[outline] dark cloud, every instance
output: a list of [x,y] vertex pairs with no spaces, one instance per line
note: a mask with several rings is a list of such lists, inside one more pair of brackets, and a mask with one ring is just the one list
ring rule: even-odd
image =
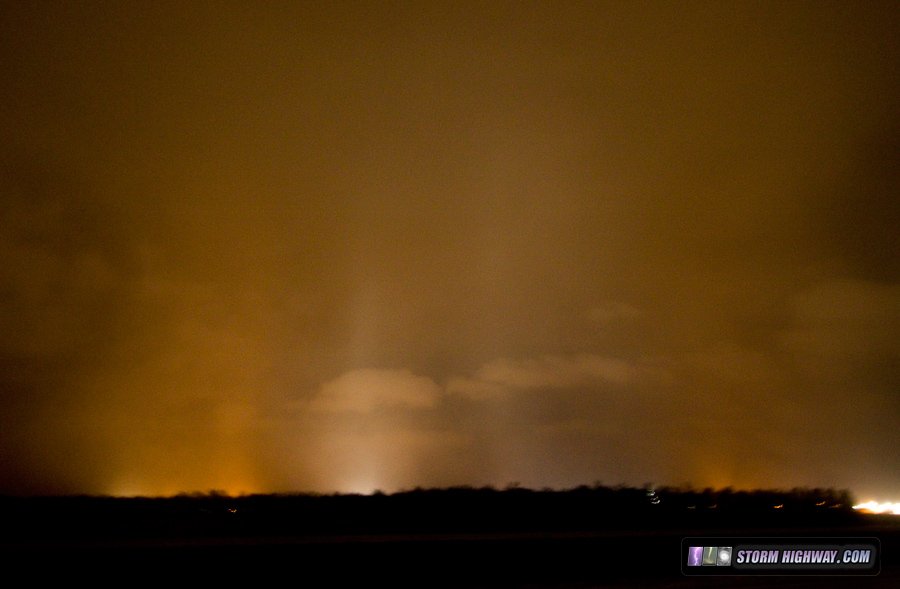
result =
[[82,376],[102,370],[113,348],[122,340],[137,272],[136,252],[127,230],[127,215],[101,198],[91,185],[49,154],[12,145],[5,148],[0,165],[0,182],[4,188],[0,234],[0,278],[3,312],[0,316],[0,362],[4,368],[0,391],[5,409],[2,418],[4,464],[11,466],[10,487],[34,490],[77,491],[80,485],[90,486],[99,466],[89,449],[94,429],[77,417],[83,405]]
[[822,216],[826,218],[834,255],[845,263],[849,274],[865,279],[894,284],[900,279],[900,240],[895,229],[900,221],[900,205],[896,196],[900,190],[900,138],[896,120],[890,120],[887,129],[881,129],[872,137],[865,138],[857,150],[849,155],[849,161],[836,163],[841,175],[834,184],[826,188]]

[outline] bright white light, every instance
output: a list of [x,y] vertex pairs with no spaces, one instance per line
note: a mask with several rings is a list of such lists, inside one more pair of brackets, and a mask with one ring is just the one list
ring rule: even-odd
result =
[[379,486],[378,481],[374,475],[367,476],[363,474],[358,476],[348,478],[338,484],[337,491],[341,493],[367,495],[371,495],[383,488]]
[[880,503],[873,501],[869,501],[852,507],[854,510],[858,510],[865,513],[900,515],[900,502],[888,502]]

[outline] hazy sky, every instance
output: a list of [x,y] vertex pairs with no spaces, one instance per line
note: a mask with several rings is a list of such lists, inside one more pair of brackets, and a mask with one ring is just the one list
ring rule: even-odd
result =
[[0,11],[0,492],[154,494],[213,489],[240,491],[361,491],[458,484],[566,487],[594,483],[849,487],[862,498],[896,499],[900,488],[900,182],[900,13],[895,2],[328,3],[2,2]]

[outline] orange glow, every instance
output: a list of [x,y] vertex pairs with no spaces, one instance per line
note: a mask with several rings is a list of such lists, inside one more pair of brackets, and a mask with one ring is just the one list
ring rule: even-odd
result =
[[244,495],[265,492],[261,485],[254,482],[250,476],[231,475],[211,476],[208,480],[199,480],[193,477],[191,481],[180,481],[170,480],[164,481],[154,480],[152,473],[144,473],[144,478],[130,477],[123,477],[109,486],[103,493],[115,497],[165,497],[174,496],[182,493],[207,492],[215,492],[234,497]]
[[900,342],[900,257],[895,256],[898,203],[896,102],[900,56],[896,2],[750,3],[746,10],[687,9],[673,2],[539,2],[524,10],[487,3],[400,3],[389,10],[365,10],[344,2],[176,3],[161,10],[123,1],[113,10],[4,2],[0,28],[3,145],[0,152],[0,494],[110,494],[123,497],[190,493],[369,492],[455,485],[568,488],[593,482],[722,488],[848,488],[861,497],[890,497],[900,485],[896,441],[896,351]]

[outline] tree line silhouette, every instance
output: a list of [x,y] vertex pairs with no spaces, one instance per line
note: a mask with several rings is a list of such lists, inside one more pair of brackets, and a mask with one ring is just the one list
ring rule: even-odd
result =
[[580,486],[569,490],[531,490],[511,483],[506,489],[465,487],[407,490],[394,493],[352,494],[269,494],[232,497],[221,491],[185,494],[166,498],[118,498],[99,496],[29,497],[0,497],[4,523],[0,532],[7,541],[53,537],[71,540],[97,538],[148,538],[322,536],[437,534],[575,533],[630,529],[640,530],[686,528],[838,526],[858,524],[860,517],[852,508],[855,499],[849,491],[832,489],[747,490],[677,487]]

